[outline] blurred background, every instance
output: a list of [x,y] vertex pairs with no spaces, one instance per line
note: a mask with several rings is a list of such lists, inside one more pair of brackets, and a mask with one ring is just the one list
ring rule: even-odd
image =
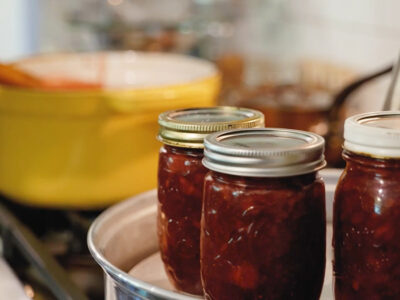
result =
[[[113,50],[132,50],[179,53],[207,59],[217,64],[223,76],[219,104],[255,107],[269,114],[270,126],[289,127],[311,130],[323,135],[327,134],[328,126],[322,115],[332,108],[334,95],[349,84],[363,76],[374,74],[392,64],[400,47],[400,22],[396,16],[400,3],[394,0],[377,1],[373,0],[330,1],[308,0],[302,1],[286,0],[73,0],[60,2],[56,0],[3,0],[0,5],[0,19],[5,26],[1,26],[0,36],[4,42],[0,44],[0,60],[9,61],[39,53],[96,51]],[[346,109],[338,114],[348,115],[358,112],[376,110],[381,106],[388,83],[387,76],[379,76],[345,99]],[[302,109],[303,115],[294,114]]]
[[332,1],[305,0],[300,3],[294,0],[251,0],[247,1],[227,0],[72,0],[65,3],[54,0],[3,0],[0,5],[2,27],[0,35],[5,42],[0,45],[0,59],[14,59],[35,53],[54,51],[85,51],[117,49],[128,49],[163,50],[189,53],[213,58],[221,52],[232,50],[246,50],[254,54],[279,56],[280,59],[293,59],[305,56],[314,56],[362,70],[367,70],[391,61],[399,45],[400,23],[396,17],[396,12],[400,5],[394,0],[376,1],[372,0]]
[[400,21],[395,17],[400,5],[396,0],[377,1],[373,0],[330,1],[306,0],[301,2],[293,0],[251,0],[245,1],[231,0],[72,0],[65,2],[54,0],[3,0],[0,5],[0,19],[2,23],[0,35],[3,41],[0,47],[0,57],[3,61],[37,53],[60,51],[86,51],[119,49],[161,50],[188,53],[214,59],[223,52],[232,51],[245,51],[253,55],[274,57],[283,60],[299,59],[305,56],[317,58],[344,65],[362,71],[367,71],[391,62],[396,55],[399,44]]
[[[158,114],[165,110],[191,106],[232,105],[259,109],[266,114],[266,126],[292,128],[312,131],[326,137],[326,157],[331,168],[342,168],[341,150],[344,118],[352,114],[381,109],[388,89],[392,66],[398,55],[400,47],[400,2],[395,0],[81,0],[0,0],[0,145],[0,231],[3,241],[5,257],[24,285],[25,294],[46,295],[35,299],[65,299],[53,295],[71,287],[68,277],[91,299],[103,299],[103,276],[100,269],[90,258],[86,245],[86,233],[93,219],[107,206],[155,187],[159,144],[156,140]],[[52,262],[48,265],[42,263],[55,257],[69,277]],[[40,79],[17,73],[21,70]],[[26,234],[25,224],[34,234]],[[4,203],[12,214],[1,208]],[[106,51],[125,51],[111,54]],[[76,289],[72,288],[69,295],[73,295]]]

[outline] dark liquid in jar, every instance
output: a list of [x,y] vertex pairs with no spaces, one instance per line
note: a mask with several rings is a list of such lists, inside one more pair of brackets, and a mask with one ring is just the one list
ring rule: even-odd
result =
[[358,155],[345,151],[343,155],[347,163],[345,171],[338,184],[335,197],[334,210],[334,235],[333,239],[334,253],[335,299],[400,299],[400,160],[386,159],[377,159]]
[[200,248],[199,244],[200,234],[200,226],[204,177],[208,170],[202,165],[203,149],[189,149],[167,146],[163,146],[160,151],[158,175],[158,197],[159,201],[158,212],[158,235],[161,254],[169,279],[177,289],[189,293],[202,295],[202,289],[200,277]]
[[318,299],[322,288],[325,266],[325,191],[323,181],[314,174],[282,178],[249,178],[226,175],[211,171],[206,177],[205,182],[201,240],[202,279],[206,298],[215,300],[286,299]]

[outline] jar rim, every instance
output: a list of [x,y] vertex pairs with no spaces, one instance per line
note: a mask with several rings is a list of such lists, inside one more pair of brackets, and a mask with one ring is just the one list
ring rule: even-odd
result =
[[377,111],[379,112],[374,112],[355,115],[346,119],[344,127],[344,149],[358,154],[383,159],[400,158],[400,111]]
[[173,146],[189,148],[204,148],[203,141],[208,134],[229,129],[263,127],[264,125],[264,116],[261,112],[252,109],[226,106],[218,106],[214,107],[193,108],[168,111],[159,115],[158,122],[160,126],[158,138],[162,143]]
[[325,167],[326,163],[324,156],[324,139],[319,135],[305,131],[279,128],[255,128],[251,129],[242,129],[225,131],[212,134],[207,136],[204,142],[205,148],[203,161],[203,165],[211,170],[226,174],[254,177],[284,177],[305,174],[315,172]]

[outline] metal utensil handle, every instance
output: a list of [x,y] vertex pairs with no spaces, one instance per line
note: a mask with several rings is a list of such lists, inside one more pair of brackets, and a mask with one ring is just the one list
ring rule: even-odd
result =
[[394,66],[392,73],[392,77],[388,91],[386,95],[385,101],[383,106],[383,110],[391,110],[398,109],[400,108],[395,101],[394,97],[396,92],[396,87],[397,89],[399,84],[398,81],[399,74],[400,68],[400,52],[396,63]]
[[48,287],[57,298],[61,300],[89,300],[72,281],[55,259],[50,255],[38,239],[34,236],[32,232],[16,218],[2,205],[0,203],[0,227],[2,231],[2,234],[5,239],[5,243],[4,247],[7,247],[6,243],[12,243],[39,272],[48,283]]

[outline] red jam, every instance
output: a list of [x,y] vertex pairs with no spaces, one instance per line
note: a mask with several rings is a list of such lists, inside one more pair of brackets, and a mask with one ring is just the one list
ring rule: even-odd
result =
[[158,233],[161,255],[168,275],[170,280],[177,289],[193,294],[202,294],[202,287],[200,277],[200,248],[199,244],[200,234],[200,224],[204,177],[208,170],[202,165],[203,149],[192,149],[175,147],[164,145],[160,150],[158,174],[158,197],[159,201],[158,218]]
[[223,174],[211,170],[205,178],[201,241],[201,271],[206,299],[221,300],[268,299],[318,299],[322,288],[325,266],[325,191],[323,181],[314,173],[290,177],[272,178],[242,177]]
[[365,300],[384,299],[400,299],[400,159],[379,159],[355,154],[345,150],[343,156],[347,163],[346,168],[338,184],[335,197],[334,210],[334,236],[333,240],[334,254],[335,295],[336,299],[361,299]]

